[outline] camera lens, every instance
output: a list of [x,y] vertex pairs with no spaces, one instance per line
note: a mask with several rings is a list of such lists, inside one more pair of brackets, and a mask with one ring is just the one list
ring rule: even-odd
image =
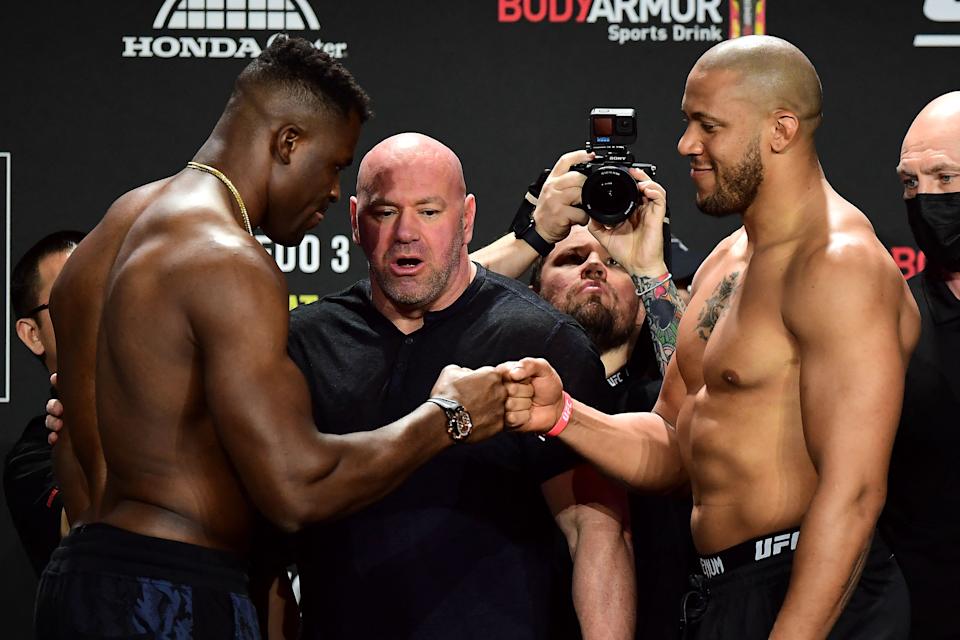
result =
[[616,131],[618,135],[633,135],[635,132],[635,118],[620,116],[616,118]]
[[623,168],[615,166],[606,166],[597,169],[589,175],[582,188],[582,203],[589,216],[602,224],[609,226],[617,225],[631,215],[640,201],[640,196],[635,179]]

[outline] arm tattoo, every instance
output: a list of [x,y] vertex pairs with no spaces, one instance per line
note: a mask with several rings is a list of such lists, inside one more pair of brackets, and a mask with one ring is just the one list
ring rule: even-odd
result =
[[739,271],[728,274],[723,278],[705,304],[698,317],[697,331],[700,338],[704,341],[708,340],[715,326],[737,288],[738,283]]
[[[677,291],[675,284],[670,280],[664,284],[651,289],[648,293],[640,296],[646,312],[647,323],[651,331],[656,359],[662,376],[665,372],[670,360],[676,349],[678,327],[684,308],[684,304]],[[658,279],[642,276],[638,278],[637,286],[642,291],[652,287]]]

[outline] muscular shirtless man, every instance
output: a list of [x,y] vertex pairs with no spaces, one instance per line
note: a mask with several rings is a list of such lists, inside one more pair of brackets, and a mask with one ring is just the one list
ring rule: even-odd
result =
[[83,521],[57,550],[41,582],[36,613],[40,638],[122,637],[255,638],[259,635],[240,559],[259,513],[286,530],[357,508],[384,495],[424,461],[462,437],[449,416],[464,418],[464,406],[473,420],[473,440],[492,434],[503,424],[505,397],[501,380],[490,368],[475,373],[448,367],[430,393],[453,401],[460,408],[423,402],[412,413],[376,431],[337,436],[316,432],[305,381],[287,355],[287,294],[282,274],[250,233],[257,225],[276,242],[295,245],[339,195],[339,171],[350,164],[361,124],[368,115],[367,98],[346,70],[303,40],[279,38],[242,72],[215,130],[184,171],[123,195],[75,252],[53,289],[50,306],[59,343],[60,389],[67,426],[56,449],[61,470],[75,457],[80,471],[64,481],[72,522]]
[[[862,213],[831,189],[818,162],[813,136],[821,117],[821,87],[814,68],[800,50],[780,39],[755,35],[719,44],[703,54],[688,76],[682,107],[688,123],[677,149],[690,160],[699,208],[709,215],[741,214],[744,226],[718,245],[696,275],[691,303],[680,324],[677,348],[653,413],[608,416],[573,401],[568,424],[554,426],[567,404],[559,382],[544,361],[524,360],[512,373],[516,380],[531,377],[536,392],[525,430],[550,431],[612,475],[641,490],[665,489],[690,481],[694,500],[691,528],[704,570],[702,598],[688,597],[686,615],[700,620],[688,626],[689,638],[906,638],[906,592],[896,564],[873,533],[884,500],[886,472],[900,409],[906,363],[918,337],[917,311],[901,275]],[[643,234],[638,215],[629,224],[613,230],[591,227],[617,261],[633,270]]]

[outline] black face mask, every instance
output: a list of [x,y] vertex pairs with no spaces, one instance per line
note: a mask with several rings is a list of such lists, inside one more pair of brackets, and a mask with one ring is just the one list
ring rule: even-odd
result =
[[919,194],[912,198],[905,200],[909,223],[917,244],[930,260],[950,272],[960,272],[960,192],[939,194]]

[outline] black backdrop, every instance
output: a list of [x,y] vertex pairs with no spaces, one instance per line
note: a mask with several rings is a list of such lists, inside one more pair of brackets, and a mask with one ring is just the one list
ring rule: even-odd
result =
[[[301,34],[342,59],[372,96],[377,117],[364,128],[357,157],[386,135],[410,129],[438,137],[461,155],[469,187],[480,203],[474,247],[494,239],[506,228],[525,185],[560,154],[583,145],[587,113],[594,106],[633,106],[642,124],[637,159],[655,163],[670,194],[674,233],[704,252],[737,226],[736,219],[711,220],[695,211],[687,164],[674,150],[682,128],[679,106],[686,74],[700,53],[731,32],[731,10],[764,18],[766,31],[790,40],[806,52],[820,72],[825,94],[825,119],[818,142],[826,174],[838,191],[866,212],[909,276],[916,262],[894,171],[902,136],[913,117],[929,99],[958,87],[960,4],[957,0],[894,1],[742,0],[419,0],[400,2],[297,0],[108,0],[54,3],[7,0],[0,9],[0,241],[6,283],[10,265],[38,238],[59,228],[91,229],[115,197],[133,187],[178,171],[203,141],[219,115],[237,73],[274,32]],[[360,249],[350,246],[346,196],[300,249],[277,249],[268,244],[287,273],[294,304],[348,285],[366,273]],[[5,452],[31,416],[41,412],[46,393],[45,374],[15,337],[11,320],[6,327],[5,361],[0,376],[0,452]],[[3,505],[0,518],[0,636],[28,638],[34,580]],[[914,46],[917,34],[951,35],[939,46]],[[352,193],[356,168],[344,175],[344,193]],[[610,36],[633,38],[621,44]]]

